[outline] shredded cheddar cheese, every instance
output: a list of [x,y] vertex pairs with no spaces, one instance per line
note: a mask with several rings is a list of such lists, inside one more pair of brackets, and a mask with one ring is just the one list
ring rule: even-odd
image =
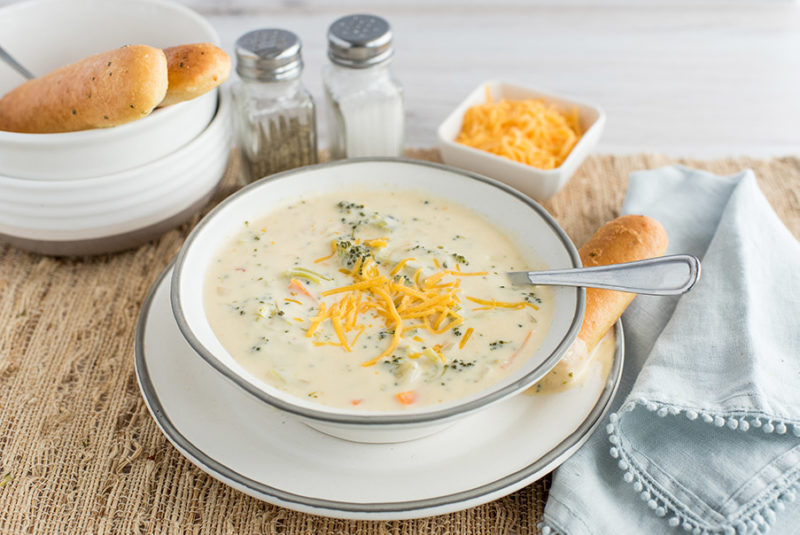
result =
[[405,265],[407,263],[416,259],[414,258],[405,258],[396,264],[394,268],[391,271],[389,275],[391,276],[395,276]]
[[[324,322],[329,320],[338,343],[313,340],[315,345],[337,345],[349,352],[366,327],[361,321],[363,314],[370,313],[383,321],[384,327],[391,336],[388,346],[377,356],[361,364],[370,367],[393,353],[406,334],[421,329],[440,335],[462,324],[465,319],[457,312],[461,309],[460,278],[487,275],[485,271],[471,272],[443,269],[422,279],[422,269],[417,269],[413,278],[403,283],[397,275],[404,266],[415,258],[407,258],[399,260],[385,276],[372,257],[356,260],[351,270],[339,270],[353,277],[353,283],[323,291],[320,297],[343,296],[330,305],[320,301],[316,317],[311,318],[305,337],[312,338]],[[466,299],[482,306],[474,310],[511,309],[520,309],[528,306],[536,308],[533,304],[526,302],[504,302],[467,296]],[[463,347],[474,331],[470,326],[459,344],[459,349]],[[442,346],[437,344],[433,349],[442,362],[447,362],[442,353]],[[412,335],[412,339],[419,341],[420,336]],[[348,340],[352,332],[356,333],[352,340]]]
[[469,327],[464,334],[462,339],[459,344],[459,349],[463,349],[463,348],[471,336],[474,331],[473,327]]
[[538,310],[538,308],[533,304],[526,301],[514,302],[505,302],[497,301],[493,299],[489,300],[467,296],[468,300],[484,306],[472,310],[489,310],[497,308],[520,309],[524,308],[527,306]]
[[487,86],[485,103],[470,107],[464,115],[461,131],[455,141],[459,143],[541,169],[553,169],[561,165],[577,143],[581,136],[577,110],[564,113],[540,99],[492,101]]
[[[420,282],[421,270],[417,270],[413,282],[408,285],[401,283],[394,277],[412,258],[402,259],[389,272],[389,276],[383,275],[371,256],[362,262],[358,260],[348,273],[353,279],[354,283],[321,292],[322,298],[345,294],[331,305],[320,302],[316,316],[310,319],[310,324],[306,332],[306,337],[313,338],[322,323],[329,321],[341,347],[348,352],[366,327],[361,322],[361,314],[372,313],[382,320],[385,328],[392,336],[387,348],[374,358],[364,362],[362,366],[371,366],[394,351],[405,334],[421,328],[435,334],[442,334],[464,322],[458,311],[461,307],[461,300],[458,294],[460,285],[458,280],[442,281],[446,277],[475,276],[486,272],[465,273],[449,270],[442,270],[427,277]],[[433,350],[444,360],[439,346]],[[348,334],[356,331],[355,337],[348,341]],[[314,340],[315,345],[323,344],[322,340]]]
[[388,242],[388,238],[378,238],[364,241],[363,243],[368,246],[374,248],[381,248],[386,246]]

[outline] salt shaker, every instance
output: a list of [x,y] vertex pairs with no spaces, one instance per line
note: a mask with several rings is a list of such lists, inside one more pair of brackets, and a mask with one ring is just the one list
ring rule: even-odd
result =
[[280,29],[261,29],[247,33],[239,38],[236,43],[237,72],[241,81],[232,89],[236,110],[236,121],[244,179],[249,182],[274,173],[288,169],[318,163],[315,106],[311,96],[302,84],[300,78],[303,68],[300,40],[294,33]]
[[323,79],[326,97],[331,159],[368,156],[400,156],[403,148],[404,118],[402,87],[392,78],[389,68],[393,54],[392,33],[388,22],[378,16],[358,14],[343,17],[335,21],[328,29],[328,55],[330,62],[323,71]]

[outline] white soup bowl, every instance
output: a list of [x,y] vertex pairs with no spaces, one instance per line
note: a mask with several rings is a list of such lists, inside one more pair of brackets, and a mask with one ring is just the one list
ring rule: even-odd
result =
[[288,171],[253,183],[227,198],[199,223],[187,239],[176,260],[171,286],[172,310],[182,334],[202,359],[240,387],[265,403],[296,416],[309,425],[328,434],[359,442],[391,442],[415,439],[432,433],[457,420],[520,392],[535,383],[555,365],[575,338],[582,322],[586,291],[576,288],[554,288],[554,315],[544,341],[519,370],[483,391],[450,403],[403,410],[371,412],[325,406],[278,389],[246,370],[222,345],[212,330],[204,308],[204,281],[218,251],[236,235],[245,220],[255,220],[282,206],[315,196],[345,189],[368,188],[389,191],[422,191],[470,208],[510,234],[516,245],[551,268],[569,268],[581,265],[576,248],[551,216],[534,201],[506,186],[490,179],[437,164],[403,159],[378,158],[346,160]]

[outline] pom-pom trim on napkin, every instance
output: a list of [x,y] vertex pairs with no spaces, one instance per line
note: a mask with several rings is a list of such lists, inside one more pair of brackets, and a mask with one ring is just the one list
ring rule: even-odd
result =
[[[640,466],[620,447],[621,439],[618,426],[620,413],[633,411],[638,405],[660,417],[683,415],[691,421],[699,419],[706,423],[744,432],[759,428],[765,433],[785,434],[789,432],[800,438],[800,424],[778,420],[762,415],[754,415],[743,412],[723,415],[655,403],[651,401],[636,400],[629,401],[617,412],[610,414],[605,428],[611,445],[608,453],[617,460],[617,466],[623,473],[623,480],[628,483],[656,516],[664,518],[670,527],[682,527],[685,532],[695,535],[715,535],[766,534],[775,521],[777,513],[785,509],[785,504],[794,502],[800,494],[800,467],[784,479],[781,486],[776,485],[774,489],[749,511],[725,526],[713,526],[681,505],[676,503],[663,493]],[[564,535],[561,531],[546,522],[540,522],[537,526],[542,535]]]
[[[682,528],[693,535],[767,533],[775,520],[777,511],[783,510],[787,502],[794,502],[800,490],[800,467],[784,479],[782,485],[777,485],[750,510],[731,521],[730,525],[714,526],[669,498],[655,485],[648,474],[620,447],[621,439],[618,426],[619,413],[611,413],[606,429],[611,447],[608,453],[617,460],[617,467],[623,471],[623,480],[629,483],[656,516],[665,518],[669,526]],[[629,401],[620,409],[620,413],[633,411],[638,405],[660,417],[683,415],[690,420],[700,419],[704,422],[719,427],[726,427],[744,432],[759,428],[765,433],[785,434],[790,430],[796,436],[800,437],[800,424],[781,421],[761,415],[753,416],[743,412],[723,415],[655,403],[651,401]],[[546,533],[543,526],[542,535],[557,535],[551,527]]]

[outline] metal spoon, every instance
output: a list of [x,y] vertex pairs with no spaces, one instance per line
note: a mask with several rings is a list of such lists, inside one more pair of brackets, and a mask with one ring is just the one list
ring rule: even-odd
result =
[[555,285],[562,286],[578,286],[616,290],[640,294],[657,295],[676,295],[688,292],[700,278],[701,268],[700,260],[690,255],[671,255],[633,262],[573,269],[521,272],[512,272],[506,273],[513,284]]
[[28,79],[32,79],[36,77],[18,62],[4,49],[0,45],[0,58],[9,65],[22,75]]

